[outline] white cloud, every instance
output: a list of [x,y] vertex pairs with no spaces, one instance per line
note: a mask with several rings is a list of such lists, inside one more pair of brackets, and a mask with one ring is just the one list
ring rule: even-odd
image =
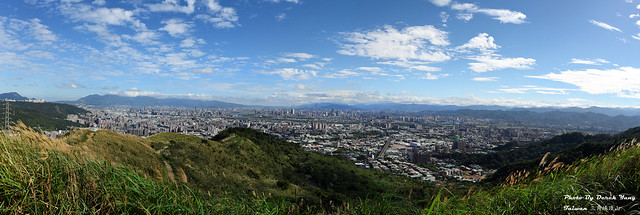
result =
[[505,88],[499,89],[499,92],[506,93],[522,94],[534,92],[533,93],[552,95],[564,95],[568,94],[568,91],[575,91],[571,89],[553,88],[544,87],[532,86],[523,86],[525,87],[517,88]]
[[172,36],[177,37],[175,36],[186,34],[191,26],[190,24],[184,22],[180,19],[170,19],[160,22],[166,25],[164,27],[159,29],[167,32]]
[[581,91],[591,94],[615,94],[620,97],[636,98],[640,98],[640,69],[631,67],[620,67],[620,68],[604,70],[595,69],[579,70],[569,70],[558,73],[551,73],[541,76],[529,76],[527,77],[551,80],[571,84],[579,87]]
[[21,51],[31,49],[37,49],[45,47],[48,48],[52,43],[50,42],[56,41],[58,38],[53,32],[48,29],[48,26],[41,24],[39,19],[32,19],[28,21],[4,17],[0,16],[0,50],[17,50]]
[[490,16],[494,19],[498,20],[502,23],[507,23],[520,24],[525,23],[526,15],[521,12],[517,11],[513,11],[505,9],[491,9],[479,8],[477,5],[469,3],[456,3],[451,6],[451,9],[461,11],[457,16],[457,18],[463,20],[468,21],[473,18],[473,13],[482,13]]
[[26,44],[21,41],[18,32],[24,29],[28,22],[20,20],[5,18],[0,16],[0,42],[0,47],[5,50],[23,50],[27,49],[33,45],[29,44]]
[[215,71],[211,68],[207,68],[203,69],[194,69],[193,71],[196,73],[209,74],[214,72]]
[[80,26],[76,28],[79,29],[85,30],[96,33],[99,39],[106,44],[110,46],[117,47],[121,47],[126,45],[126,43],[122,41],[122,37],[120,35],[114,34],[110,32],[107,26],[103,25],[95,25],[85,24],[84,26]]
[[319,70],[320,69],[322,69],[322,67],[316,64],[306,64],[302,66],[305,67],[306,67]]
[[304,70],[292,68],[281,68],[283,69],[278,69],[271,72],[261,72],[264,74],[278,75],[282,77],[285,80],[304,80],[309,79],[313,77],[317,77],[317,72],[313,70]]
[[573,64],[577,64],[594,65],[599,65],[611,63],[608,61],[603,59],[599,59],[589,60],[579,59],[573,58],[570,63]]
[[41,24],[39,19],[35,18],[30,20],[29,29],[30,33],[33,35],[36,40],[43,41],[53,41],[57,40],[57,36],[52,32],[48,29],[48,26]]
[[147,91],[139,90],[137,87],[133,87],[125,91],[122,91],[115,89],[107,93],[109,94],[129,97],[146,96],[162,99],[171,98],[191,99],[194,100],[202,100],[206,101],[216,99],[212,96],[203,94],[168,94],[159,92],[151,91]]
[[429,0],[430,2],[439,7],[447,6],[452,1],[450,0]]
[[287,58],[281,57],[277,59],[278,62],[285,63],[295,63],[298,61],[292,58]]
[[531,58],[505,58],[490,56],[480,56],[476,57],[469,58],[478,62],[473,63],[469,63],[470,67],[469,67],[472,71],[480,73],[489,71],[500,70],[509,68],[520,69],[529,69],[535,64],[536,60]]
[[131,39],[145,45],[150,45],[154,43],[157,38],[158,40],[159,36],[155,31],[148,30],[143,31],[139,32],[133,36],[123,35],[123,37],[125,37],[129,39]]
[[91,3],[99,6],[102,6],[106,4],[106,1],[104,0],[95,0]]
[[161,63],[162,62],[173,71],[180,72],[182,72],[187,69],[195,67],[198,67],[197,62],[194,60],[188,59],[187,53],[168,53],[163,57],[159,59]]
[[381,68],[377,67],[359,67],[356,69],[360,70],[372,72],[381,72],[382,70]]
[[526,16],[526,15],[520,12],[516,11],[512,11],[504,9],[479,9],[478,12],[486,14],[494,17],[494,19],[498,20],[502,23],[507,23],[520,24],[525,22]]
[[622,32],[621,30],[608,24],[601,22],[599,22],[595,20],[589,20],[589,22],[595,25],[608,30],[612,31],[616,30],[614,31]]
[[481,33],[475,37],[469,40],[467,43],[457,47],[457,49],[477,49],[483,51],[500,48],[500,46],[496,45],[494,42],[494,38],[488,34],[486,33]]
[[76,84],[60,84],[55,86],[58,88],[64,89],[68,89],[69,88],[73,89],[82,88],[87,88],[84,86],[80,85],[80,86]]
[[423,71],[428,71],[432,72],[441,70],[442,69],[437,67],[427,66],[430,62],[412,61],[385,61],[376,63],[384,65],[389,65],[407,68],[407,69]]
[[490,82],[497,81],[498,77],[475,77],[471,80],[475,81],[482,82]]
[[286,14],[285,13],[281,13],[281,14],[275,16],[275,17],[277,21],[281,21],[285,19],[286,18]]
[[20,67],[28,67],[30,63],[29,61],[25,60],[24,56],[9,52],[0,52],[0,65],[10,65]]
[[304,90],[308,87],[302,84],[297,84],[296,87],[300,90]]
[[316,57],[316,56],[306,53],[291,53],[284,55],[287,57],[295,58],[303,60],[307,60]]
[[360,74],[347,69],[343,69],[345,70],[341,70],[335,73],[330,74],[325,76],[327,78],[346,78],[354,76],[359,76]]
[[184,40],[183,40],[180,45],[180,47],[186,48],[190,48],[195,46],[195,40],[192,39],[192,38],[188,38]]
[[592,103],[593,101],[585,99],[579,98],[568,98],[567,100],[571,102],[577,103],[584,102],[588,102]]
[[451,9],[455,10],[464,11],[462,10],[471,11],[477,11],[479,9],[475,4],[467,3],[456,3],[451,6]]
[[299,0],[267,0],[274,3],[284,2],[288,2],[295,3],[295,4],[299,3]]
[[424,76],[419,79],[433,80],[437,80],[437,79],[449,76],[449,74],[443,74],[435,75],[430,73],[426,73],[425,76]]
[[636,9],[640,9],[640,5],[639,3],[636,7]]
[[632,19],[640,17],[640,14],[633,14],[629,15],[629,18]]
[[638,35],[632,35],[632,38],[639,40],[640,40],[640,33],[636,34]]
[[437,62],[449,60],[451,57],[439,50],[439,47],[449,45],[447,38],[447,32],[438,29],[430,25],[424,26],[414,26],[405,28],[399,31],[391,26],[384,26],[384,28],[366,32],[361,32],[345,33],[346,37],[345,39],[346,43],[341,44],[342,49],[337,52],[344,55],[367,57],[377,59],[421,60],[424,61],[432,61]]
[[410,69],[422,71],[427,71],[432,72],[441,71],[441,68],[428,66],[424,65],[415,65],[417,66],[413,66],[409,67]]
[[195,17],[202,20],[206,22],[211,23],[217,28],[232,28],[238,26],[238,22],[239,18],[234,8],[221,6],[216,0],[207,0],[206,4],[210,14],[200,14]]
[[446,12],[442,11],[440,14],[440,17],[443,23],[446,23],[448,21],[449,17],[449,16]]
[[456,15],[456,18],[460,20],[469,21],[473,18],[473,14],[471,13],[460,13]]
[[25,55],[30,57],[33,58],[39,58],[53,60],[55,59],[55,55],[53,53],[45,51],[36,50],[32,50],[25,53]]
[[180,0],[165,0],[161,3],[155,4],[149,4],[145,5],[149,8],[150,11],[155,12],[179,12],[189,14],[193,13],[195,10],[195,0],[186,0],[187,5],[181,5],[182,1]]
[[70,17],[71,19],[84,21],[93,23],[97,24],[120,25],[124,25],[127,23],[131,23],[135,21],[134,17],[134,12],[130,11],[120,8],[94,8],[93,6],[80,4],[70,5],[72,4],[67,4],[59,7],[62,13]]

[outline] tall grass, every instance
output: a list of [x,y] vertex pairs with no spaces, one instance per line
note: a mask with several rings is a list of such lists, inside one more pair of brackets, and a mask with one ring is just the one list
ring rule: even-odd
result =
[[19,122],[10,133],[0,133],[0,214],[414,214],[419,213],[418,208],[395,201],[383,195],[371,198],[365,198],[345,202],[338,205],[328,204],[329,206],[307,202],[301,197],[286,197],[252,193],[248,194],[236,193],[207,195],[201,191],[193,190],[181,183],[172,183],[153,177],[149,177],[130,166],[105,161],[99,156],[88,154],[87,148],[79,144],[70,145],[63,141],[70,139],[50,139]]
[[[584,159],[569,166],[546,172],[542,171],[515,184],[507,184],[502,187],[497,187],[474,191],[465,196],[457,196],[451,195],[448,202],[435,201],[430,208],[424,210],[423,214],[568,214],[590,214],[639,213],[640,207],[640,159],[640,149],[634,139],[630,140],[605,155]],[[620,194],[637,197],[635,201],[618,199]],[[566,196],[577,197],[584,197],[588,195],[592,196],[593,200],[588,199],[574,200],[565,198]],[[586,208],[586,211],[569,211],[564,208],[568,206],[574,208]],[[598,199],[597,195],[609,197],[614,196],[619,200],[610,200]]]
[[0,133],[0,214],[39,214],[108,213],[165,214],[186,213],[207,214],[212,208],[195,195],[191,195],[190,190],[186,187],[155,182],[124,166],[112,166],[104,161],[80,158],[75,156],[71,147],[57,140],[51,140],[19,123],[11,133]]

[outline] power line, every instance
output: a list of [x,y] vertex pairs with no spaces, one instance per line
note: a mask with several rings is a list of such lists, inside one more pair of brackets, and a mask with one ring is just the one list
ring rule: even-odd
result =
[[5,100],[5,106],[4,123],[4,128],[7,130],[9,130],[10,118],[10,108],[9,101],[7,100]]

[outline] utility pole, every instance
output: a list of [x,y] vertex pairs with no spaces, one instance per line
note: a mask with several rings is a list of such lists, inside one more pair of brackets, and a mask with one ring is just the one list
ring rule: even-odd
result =
[[5,107],[4,122],[4,126],[5,130],[9,130],[10,118],[10,108],[9,101],[5,99]]

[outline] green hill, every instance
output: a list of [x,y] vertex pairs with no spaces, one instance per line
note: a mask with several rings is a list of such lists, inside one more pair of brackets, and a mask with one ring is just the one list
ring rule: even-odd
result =
[[304,201],[306,206],[321,206],[329,208],[359,201],[358,199],[375,198],[393,198],[399,205],[398,209],[402,211],[416,210],[420,205],[417,201],[431,195],[434,190],[433,185],[391,175],[389,173],[359,169],[349,161],[341,157],[323,155],[305,151],[298,145],[251,129],[233,128],[222,132],[211,140],[205,140],[180,134],[166,133],[156,135],[148,138],[156,150],[161,151],[161,156],[170,163],[175,173],[176,179],[208,193],[253,193],[283,197],[290,202]]
[[[566,195],[571,197],[588,195],[640,197],[639,145],[635,139],[640,138],[640,127],[598,142],[584,142],[556,156],[548,154],[538,159],[533,168],[514,168],[498,185],[486,184],[473,185],[453,183],[444,184],[440,187],[383,172],[360,169],[344,158],[307,152],[298,145],[251,129],[235,128],[226,130],[210,140],[173,133],[161,133],[148,138],[143,138],[106,131],[75,130],[58,139],[49,139],[19,123],[10,134],[0,132],[0,214],[58,214],[81,213],[120,214],[391,214],[565,214],[564,206],[590,209],[586,213],[611,213],[603,209],[618,209],[624,213],[638,210],[639,200],[576,200],[564,199]],[[561,162],[562,156],[569,156],[579,152],[594,152],[590,145],[610,144],[605,154],[593,153],[569,164]],[[573,142],[569,135],[553,141],[564,140]]]
[[[324,155],[305,151],[298,145],[251,129],[233,128],[222,132],[211,140],[175,133],[162,133],[146,138],[124,135],[109,131],[78,130],[70,132],[59,139],[74,150],[74,155],[89,159],[105,161],[113,167],[124,166],[145,178],[162,183],[186,185],[197,195],[207,201],[217,201],[231,196],[236,201],[243,201],[247,199],[266,198],[266,202],[276,202],[289,208],[293,207],[298,212],[338,211],[345,207],[354,207],[365,203],[371,206],[364,207],[378,212],[393,211],[404,213],[417,213],[425,203],[423,199],[428,198],[435,192],[434,185],[396,176],[383,172],[359,169],[352,162],[341,157]],[[384,203],[389,204],[384,207],[372,207]]]
[[546,156],[541,159],[533,170],[522,170],[511,172],[501,186],[471,189],[465,194],[455,194],[441,192],[426,212],[440,214],[493,214],[497,212],[503,214],[640,214],[640,145],[635,138],[627,139],[611,148],[610,152],[579,160],[570,165],[558,161],[557,157]]
[[[43,130],[63,130],[75,127],[83,127],[83,125],[65,120],[68,114],[77,114],[86,113],[86,110],[71,105],[55,103],[42,103],[20,102],[10,102],[11,120],[14,123],[18,121],[22,121],[28,126],[35,128],[39,128]],[[1,104],[2,110],[4,113],[4,104]]]

